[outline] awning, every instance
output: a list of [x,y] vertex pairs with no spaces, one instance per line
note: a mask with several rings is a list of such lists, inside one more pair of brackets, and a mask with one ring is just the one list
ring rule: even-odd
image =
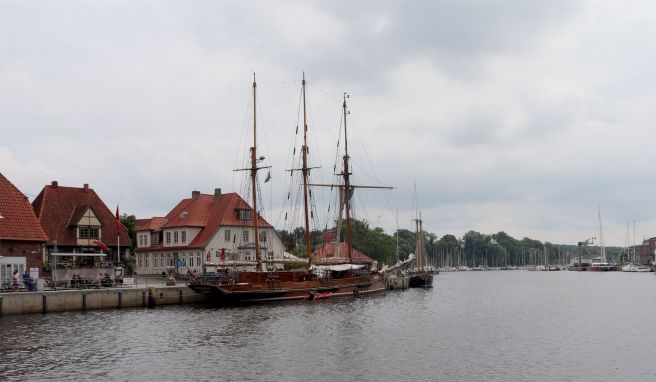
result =
[[344,271],[352,269],[360,269],[364,267],[365,267],[365,265],[359,264],[338,264],[334,265],[329,265],[325,266],[319,265],[314,265],[310,268],[315,269],[321,270],[340,271]]
[[53,256],[70,257],[105,257],[108,255],[104,253],[52,253],[49,255]]

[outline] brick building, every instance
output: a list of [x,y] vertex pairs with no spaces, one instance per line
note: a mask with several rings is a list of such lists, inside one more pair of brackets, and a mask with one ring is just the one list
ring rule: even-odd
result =
[[43,271],[43,262],[44,246],[49,238],[42,228],[26,196],[13,185],[5,176],[0,173],[0,284],[10,280],[13,272],[17,270],[22,274],[26,268],[38,268],[40,276]]

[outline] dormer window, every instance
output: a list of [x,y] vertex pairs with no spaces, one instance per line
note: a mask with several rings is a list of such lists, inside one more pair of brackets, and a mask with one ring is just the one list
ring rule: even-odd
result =
[[249,209],[239,209],[238,212],[238,219],[244,221],[250,221],[251,219],[251,210]]
[[94,227],[79,227],[79,234],[78,238],[83,239],[98,239],[99,237],[99,229]]
[[185,219],[188,217],[188,212],[186,211],[182,211],[180,214],[180,218]]

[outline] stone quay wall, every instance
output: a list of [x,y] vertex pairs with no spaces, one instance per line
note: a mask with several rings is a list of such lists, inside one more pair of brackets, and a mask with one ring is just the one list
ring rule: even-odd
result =
[[102,309],[118,309],[138,307],[153,307],[163,305],[174,305],[206,302],[206,297],[193,291],[185,286],[160,286],[153,287],[114,288],[100,289],[65,290],[30,292],[18,292],[0,293],[0,316],[7,315],[60,312],[69,311],[82,311]]

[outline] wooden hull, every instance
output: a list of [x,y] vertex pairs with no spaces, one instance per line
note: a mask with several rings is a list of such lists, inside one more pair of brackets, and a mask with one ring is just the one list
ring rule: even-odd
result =
[[227,305],[292,301],[297,300],[313,300],[318,296],[325,296],[329,293],[331,298],[340,297],[352,297],[363,296],[385,292],[385,283],[378,275],[330,280],[284,281],[276,283],[265,282],[209,284],[192,283],[188,286],[196,292],[206,294],[210,303],[217,305]]
[[410,277],[409,286],[411,288],[431,288],[433,283],[433,274],[427,270],[423,272],[419,272],[413,273],[408,276]]

